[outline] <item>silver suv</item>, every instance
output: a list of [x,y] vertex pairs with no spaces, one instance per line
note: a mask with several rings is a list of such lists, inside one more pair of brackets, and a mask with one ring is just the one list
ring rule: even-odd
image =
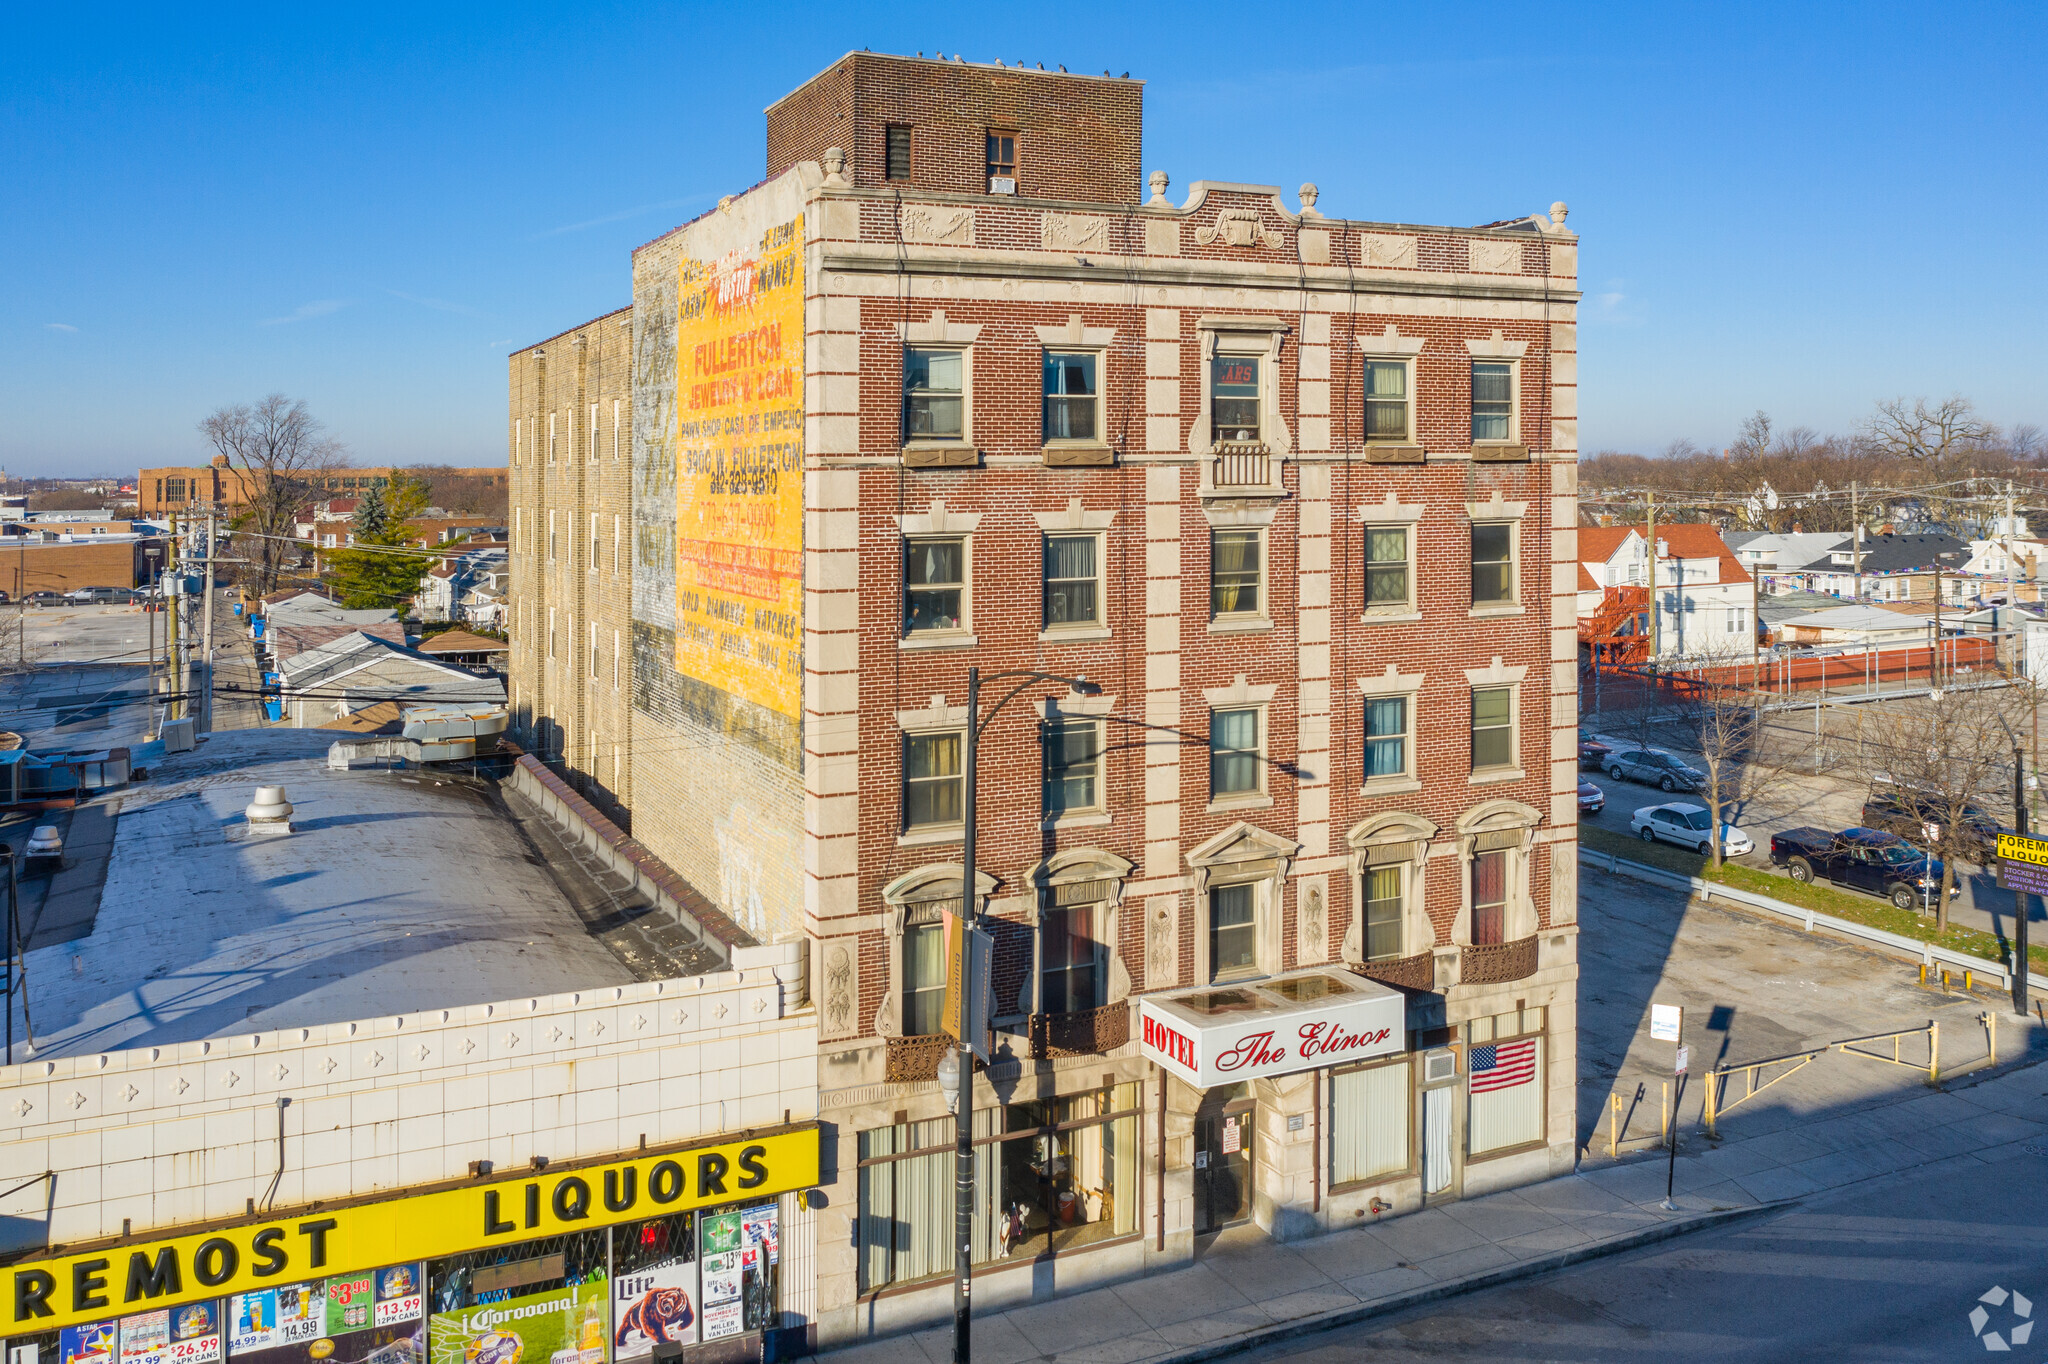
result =
[[1663,750],[1630,747],[1618,749],[1608,756],[1605,771],[1612,780],[1626,779],[1658,787],[1666,793],[1678,791],[1696,792],[1704,785],[1705,775]]

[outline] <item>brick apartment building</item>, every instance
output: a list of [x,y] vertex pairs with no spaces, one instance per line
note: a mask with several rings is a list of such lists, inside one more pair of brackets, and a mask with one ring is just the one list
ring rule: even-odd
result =
[[560,764],[588,799],[622,820],[631,806],[632,707],[630,703],[632,482],[631,311],[623,308],[515,353],[510,360],[509,409],[513,629],[526,646],[523,682],[514,684],[535,752]]
[[[1575,1138],[1576,243],[1563,209],[1467,229],[1329,218],[1315,191],[1195,181],[1177,203],[1159,171],[1141,187],[1139,81],[853,53],[769,108],[766,181],[634,253],[632,305],[511,358],[514,557],[510,698],[528,739],[618,806],[637,837],[757,937],[811,939],[822,1116],[840,1136],[818,1238],[816,1326],[826,1345],[928,1323],[950,1308],[951,1119],[936,1083],[940,912],[960,906],[966,670],[1087,679],[984,690],[975,900],[994,938],[995,1061],[976,1078],[978,1304],[986,1309],[1188,1262],[1198,1236],[1244,1220],[1286,1239],[1569,1170]],[[632,416],[621,454],[610,416],[618,400]],[[630,600],[612,545],[630,545]]]
[[[139,515],[145,518],[167,516],[197,504],[224,508],[246,505],[259,473],[230,465],[226,456],[217,456],[204,466],[169,466],[140,469],[136,485]],[[386,485],[396,466],[342,467],[307,474],[304,480],[309,486],[352,496],[356,490]],[[505,486],[510,476],[505,468],[480,467],[438,470],[434,472],[480,480],[485,487]]]

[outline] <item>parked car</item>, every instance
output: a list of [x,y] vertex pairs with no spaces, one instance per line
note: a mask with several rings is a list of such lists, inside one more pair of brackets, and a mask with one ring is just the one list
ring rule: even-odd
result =
[[57,592],[49,590],[42,590],[26,594],[23,599],[24,604],[34,606],[57,606],[65,604],[65,599],[63,595]]
[[1578,760],[1581,770],[1601,770],[1612,750],[1610,746],[1581,726],[1578,739]]
[[1689,792],[1696,791],[1705,784],[1705,775],[1663,750],[1643,748],[1624,748],[1610,754],[1605,769],[1611,780],[1626,779],[1657,786],[1667,793],[1681,790]]
[[[1773,834],[1770,852],[1771,862],[1785,866],[1792,879],[1805,884],[1820,879],[1887,898],[1900,909],[1914,909],[1937,894],[1944,864],[1926,855],[1894,834],[1861,826],[1835,833],[1805,825]],[[1950,886],[1950,898],[1960,895],[1960,883]]]
[[66,600],[78,604],[105,603],[125,603],[133,600],[134,590],[129,588],[109,586],[92,586],[73,590],[65,594]]
[[[1874,789],[1862,808],[1861,821],[1863,826],[1893,833],[1923,847],[1929,840],[1924,825],[1934,824],[1936,841],[1940,838],[1940,820],[1927,818],[1931,808],[1944,811],[1950,803],[1944,798],[1915,800],[1911,794],[1896,787],[1881,786]],[[1984,866],[1990,866],[1995,858],[1996,839],[2003,826],[1987,812],[1974,805],[1966,805],[1958,825],[1955,850]]]
[[[1693,803],[1675,802],[1636,809],[1631,818],[1631,829],[1646,842],[1664,841],[1692,848],[1704,855],[1711,851],[1711,818],[1707,808]],[[1739,856],[1755,851],[1754,842],[1744,831],[1724,821],[1722,825],[1722,848],[1725,856]]]
[[1581,815],[1598,815],[1604,807],[1605,797],[1602,788],[1590,781],[1582,779],[1577,786],[1578,808]]

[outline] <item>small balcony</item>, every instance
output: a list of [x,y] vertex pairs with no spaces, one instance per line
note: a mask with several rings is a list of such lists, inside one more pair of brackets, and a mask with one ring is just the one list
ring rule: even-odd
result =
[[947,1051],[957,1045],[951,1036],[942,1033],[887,1039],[885,1080],[893,1084],[936,1080],[940,1060]]
[[1035,1059],[1105,1054],[1129,1041],[1129,1007],[1121,1002],[1097,1008],[1052,1014],[1034,1014],[1029,1017],[1030,1056]]
[[1525,979],[1538,970],[1538,938],[1532,935],[1507,943],[1467,946],[1461,952],[1460,979],[1462,984],[1500,984]]
[[1212,478],[1214,487],[1220,490],[1247,488],[1267,489],[1272,485],[1269,447],[1263,442],[1217,442],[1212,448]]
[[1419,954],[1403,958],[1385,959],[1352,964],[1351,969],[1355,974],[1401,989],[1427,993],[1435,990],[1435,965],[1433,952],[1425,951]]

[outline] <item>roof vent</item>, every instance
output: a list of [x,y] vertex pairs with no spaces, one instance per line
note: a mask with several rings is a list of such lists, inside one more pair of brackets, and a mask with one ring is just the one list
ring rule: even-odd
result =
[[259,786],[256,790],[254,799],[245,810],[245,819],[253,824],[287,824],[294,808],[287,798],[283,786]]

